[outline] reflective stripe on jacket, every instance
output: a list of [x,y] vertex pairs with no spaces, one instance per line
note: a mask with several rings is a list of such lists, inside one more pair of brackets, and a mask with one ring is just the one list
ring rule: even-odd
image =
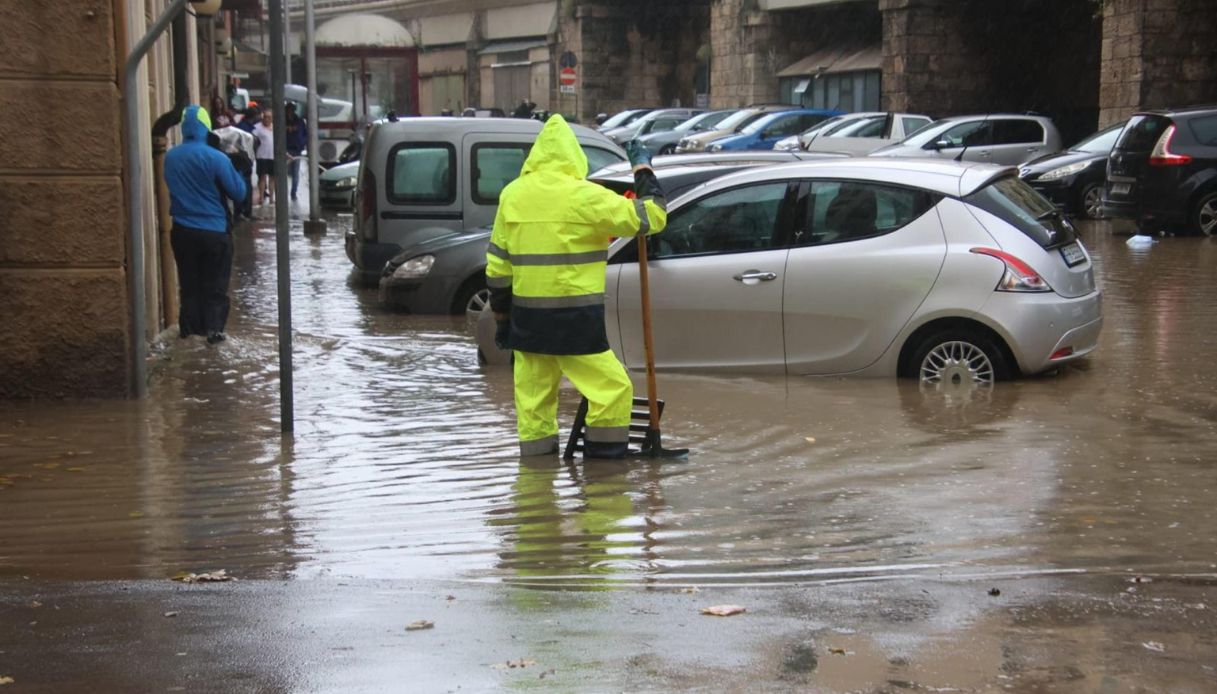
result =
[[521,351],[559,355],[600,353],[608,349],[604,313],[605,270],[608,248],[611,238],[661,232],[667,221],[662,198],[628,199],[586,179],[588,162],[570,126],[557,114],[544,125],[518,177],[503,189],[487,256],[487,284],[496,296],[491,303],[496,313],[510,311],[511,325],[510,348]]

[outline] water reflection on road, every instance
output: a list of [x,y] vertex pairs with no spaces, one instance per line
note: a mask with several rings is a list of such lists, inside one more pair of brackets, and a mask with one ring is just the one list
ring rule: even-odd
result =
[[[662,376],[666,438],[695,451],[688,461],[594,466],[517,459],[509,371],[480,368],[462,318],[397,315],[378,308],[375,290],[352,281],[342,247],[342,217],[322,239],[292,238],[297,433],[286,443],[278,435],[274,240],[272,229],[247,230],[238,238],[231,340],[217,347],[173,340],[158,355],[146,403],[0,404],[0,575],[76,578],[154,577],[221,566],[246,578],[327,575],[511,581],[537,586],[846,581],[924,572],[960,576],[1083,570],[1213,572],[1215,537],[1217,383],[1211,363],[1217,326],[1217,241],[1171,238],[1144,252],[1131,251],[1103,224],[1083,230],[1106,295],[1103,341],[1095,356],[1058,374],[1011,383],[963,398],[925,391],[915,383],[880,380]],[[564,392],[563,425],[574,415],[575,395]]]

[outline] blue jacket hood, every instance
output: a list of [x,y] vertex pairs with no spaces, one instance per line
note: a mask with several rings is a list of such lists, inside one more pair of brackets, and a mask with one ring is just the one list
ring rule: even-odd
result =
[[211,129],[210,117],[206,109],[198,105],[190,105],[183,112],[181,126],[184,140],[189,140],[205,141],[206,135]]

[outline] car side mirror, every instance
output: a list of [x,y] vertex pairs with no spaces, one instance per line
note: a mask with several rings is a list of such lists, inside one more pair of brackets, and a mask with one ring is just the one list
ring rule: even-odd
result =
[[948,148],[952,146],[949,140],[943,139],[932,142],[926,145],[926,149],[936,150],[940,150]]
[[608,118],[608,113],[599,113],[595,118],[595,123],[598,125],[602,125]]

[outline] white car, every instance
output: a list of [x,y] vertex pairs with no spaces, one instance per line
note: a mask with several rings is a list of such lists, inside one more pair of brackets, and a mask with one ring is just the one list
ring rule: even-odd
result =
[[[932,383],[983,384],[1018,375],[1038,373],[1084,356],[1095,349],[1102,324],[1101,301],[1089,255],[1065,217],[1007,167],[946,161],[887,159],[828,159],[752,169],[715,179],[671,201],[667,229],[648,240],[656,365],[659,369],[811,375],[910,376]],[[607,267],[606,320],[610,345],[629,368],[644,367],[636,240],[618,239],[610,249]]]

